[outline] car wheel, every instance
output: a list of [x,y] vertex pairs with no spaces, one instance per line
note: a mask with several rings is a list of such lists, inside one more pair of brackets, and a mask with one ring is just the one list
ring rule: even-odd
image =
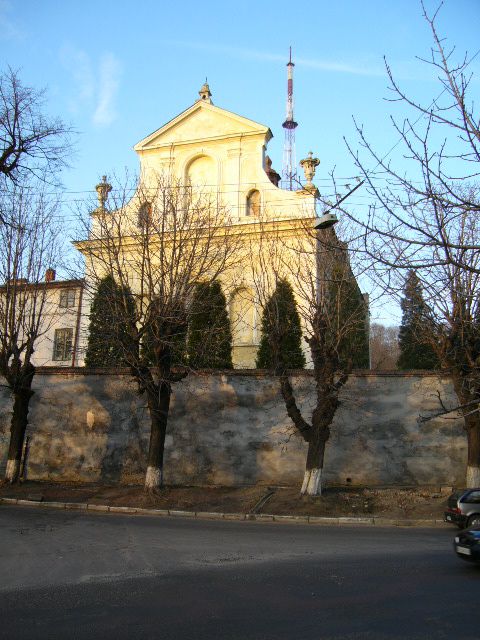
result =
[[470,527],[480,526],[480,514],[475,514],[471,516],[470,516],[467,523],[467,526]]

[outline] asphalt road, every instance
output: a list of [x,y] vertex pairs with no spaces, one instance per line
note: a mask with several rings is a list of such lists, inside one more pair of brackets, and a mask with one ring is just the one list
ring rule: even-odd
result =
[[412,529],[364,527],[327,527],[251,522],[226,522],[82,513],[0,506],[0,639],[107,639],[203,640],[406,639],[480,638],[480,568],[457,560],[450,546],[456,529]]

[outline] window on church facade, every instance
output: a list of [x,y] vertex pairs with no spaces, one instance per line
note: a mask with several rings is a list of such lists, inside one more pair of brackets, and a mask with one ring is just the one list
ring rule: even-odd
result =
[[194,187],[200,187],[204,192],[212,190],[217,185],[217,173],[214,160],[211,156],[202,155],[191,161],[187,169],[187,184]]
[[138,213],[138,226],[142,228],[147,227],[151,221],[152,211],[152,207],[151,203],[145,202],[140,206]]
[[259,217],[260,213],[261,198],[259,190],[253,190],[247,195],[246,208],[246,215],[248,216]]

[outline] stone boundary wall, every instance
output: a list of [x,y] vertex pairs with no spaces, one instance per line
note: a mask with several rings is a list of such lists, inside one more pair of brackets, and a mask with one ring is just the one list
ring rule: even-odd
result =
[[[239,485],[259,483],[277,485],[299,485],[303,476],[306,446],[294,430],[286,414],[275,378],[261,371],[201,372],[174,386],[165,455],[165,481],[170,484]],[[438,409],[438,392],[445,402],[456,403],[449,380],[428,372],[358,372],[352,375],[341,396],[341,404],[332,426],[325,459],[325,479],[328,484],[359,486],[463,485],[465,476],[466,439],[462,420],[439,418],[419,424],[418,417]],[[38,368],[34,384],[35,394],[31,402],[29,433],[30,445],[27,468],[29,479],[68,481],[142,482],[149,435],[149,419],[144,397],[139,397],[128,369]],[[9,390],[0,385],[0,474],[4,473],[7,453],[11,402]],[[300,403],[308,418],[312,407],[313,383],[311,371],[298,371],[293,376]]]

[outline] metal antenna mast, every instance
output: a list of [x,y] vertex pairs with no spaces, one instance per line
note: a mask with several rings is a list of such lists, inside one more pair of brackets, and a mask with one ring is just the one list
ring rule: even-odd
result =
[[283,157],[282,178],[282,187],[292,191],[296,187],[297,179],[296,163],[295,144],[295,129],[298,125],[293,116],[293,67],[295,66],[292,61],[291,46],[289,60],[287,64],[287,92],[286,115],[286,119],[282,125],[285,130],[285,136]]

